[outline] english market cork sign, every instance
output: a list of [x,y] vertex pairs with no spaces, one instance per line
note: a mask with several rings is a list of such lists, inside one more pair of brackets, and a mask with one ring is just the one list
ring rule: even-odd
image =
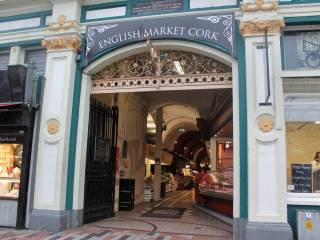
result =
[[221,14],[206,14],[187,16],[170,17],[153,19],[148,19],[106,24],[88,25],[86,30],[87,36],[86,59],[89,64],[95,56],[106,50],[140,41],[143,41],[149,39],[177,39],[199,41],[208,44],[214,44],[220,46],[233,55],[235,51],[234,46],[234,29],[235,23],[233,13],[225,13]]

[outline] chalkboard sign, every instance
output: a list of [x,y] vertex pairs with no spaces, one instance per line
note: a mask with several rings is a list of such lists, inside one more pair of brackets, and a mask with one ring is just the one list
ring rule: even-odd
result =
[[108,162],[110,159],[110,140],[105,138],[100,137],[96,137],[95,142],[95,161],[103,161]]
[[292,184],[294,185],[294,189],[293,192],[306,193],[311,193],[312,191],[312,164],[291,164],[292,176]]
[[131,5],[131,15],[135,15],[136,16],[153,14],[164,13],[173,12],[183,10],[183,0],[157,0],[153,1],[141,1],[133,2]]

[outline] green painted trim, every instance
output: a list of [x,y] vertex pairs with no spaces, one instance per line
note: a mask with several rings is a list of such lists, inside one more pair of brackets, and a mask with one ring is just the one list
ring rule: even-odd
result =
[[[84,22],[100,21],[105,20],[115,19],[119,19],[127,17],[128,10],[128,6],[127,1],[120,1],[122,2],[106,3],[99,4],[93,5],[87,5],[82,7],[81,12],[81,17],[80,19],[81,23]],[[100,18],[94,19],[86,20],[86,15],[88,11],[93,10],[99,10],[111,8],[115,8],[116,7],[126,7],[126,14],[125,16],[111,17]],[[131,2],[130,0],[129,2]]]
[[12,42],[1,44],[0,45],[0,50],[7,50],[14,46],[21,46],[26,48],[27,47],[41,46],[41,40],[43,39],[39,39],[35,40],[25,41]]
[[[150,16],[159,15],[164,16],[177,13],[186,12],[191,12],[215,10],[239,8],[241,0],[237,0],[237,2],[235,5],[231,5],[215,7],[198,8],[190,9],[190,5],[189,0],[184,0],[183,7],[183,11],[177,11],[173,10],[172,12],[166,12],[164,13],[158,12],[150,14],[138,15],[132,15],[131,12],[132,1],[123,1],[119,2],[107,3],[92,5],[87,5],[82,7],[81,14],[81,23],[88,22],[94,22],[108,20],[120,19],[127,18],[129,19],[133,17],[139,17]],[[86,20],[86,12],[90,10],[106,9],[107,8],[118,7],[121,6],[126,6],[126,16],[110,17],[101,18]]]
[[320,206],[316,206],[300,205],[288,205],[287,208],[287,212],[288,222],[292,228],[293,234],[294,239],[298,239],[297,232],[296,214],[296,212],[298,209],[309,210],[315,210],[320,211]]
[[286,26],[295,25],[302,25],[315,24],[319,24],[320,22],[320,15],[314,15],[316,16],[311,16],[293,17],[286,17],[284,18],[285,24]]
[[6,30],[0,31],[0,33],[4,33],[15,32],[24,30],[28,30],[42,28],[46,27],[45,21],[46,17],[52,15],[52,11],[46,11],[42,12],[39,12],[26,14],[11,16],[4,17],[0,17],[0,23],[8,22],[18,20],[25,20],[33,18],[40,18],[40,21],[39,26],[32,27],[18,28],[10,30]]
[[66,204],[65,206],[66,210],[73,210],[73,201],[74,179],[75,163],[77,140],[77,136],[78,124],[79,114],[80,100],[81,92],[82,72],[81,74],[82,69],[79,62],[77,62],[76,67],[75,79],[74,84],[73,100],[72,107],[71,123],[70,132],[69,149],[68,160],[68,164],[67,177]]
[[300,4],[306,4],[319,3],[319,0],[290,0],[292,1],[279,2],[280,5],[285,5]]
[[203,11],[215,10],[230,9],[234,9],[240,7],[237,5],[228,5],[226,6],[213,7],[199,8],[189,9],[188,12]]
[[246,80],[246,68],[245,45],[244,40],[240,34],[239,25],[239,21],[236,21],[236,47],[238,64],[239,94],[239,117],[240,151],[240,218],[248,218],[248,158],[247,127],[247,103]]

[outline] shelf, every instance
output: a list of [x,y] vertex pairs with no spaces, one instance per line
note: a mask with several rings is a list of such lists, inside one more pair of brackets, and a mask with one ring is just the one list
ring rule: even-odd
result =
[[18,197],[5,196],[1,196],[0,194],[0,201],[3,200],[13,200],[17,201],[18,199]]
[[20,183],[20,179],[18,178],[4,177],[0,177],[0,181],[16,182]]
[[229,200],[233,200],[233,194],[231,193],[221,192],[204,190],[199,190],[199,194],[206,195],[204,196],[214,197],[221,198]]

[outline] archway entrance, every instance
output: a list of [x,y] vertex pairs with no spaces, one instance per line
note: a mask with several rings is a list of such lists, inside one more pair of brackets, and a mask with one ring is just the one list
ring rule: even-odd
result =
[[[213,212],[218,212],[223,209],[219,214],[232,216],[238,216],[238,172],[239,160],[238,147],[239,143],[238,134],[238,110],[237,63],[231,58],[213,49],[196,44],[174,41],[160,41],[154,43],[159,50],[159,58],[153,59],[144,43],[138,44],[118,50],[95,62],[86,69],[88,74],[92,74],[92,89],[91,96],[107,105],[119,107],[118,148],[118,161],[114,170],[116,175],[115,194],[115,210],[122,208],[121,203],[121,192],[131,191],[122,187],[124,180],[134,180],[133,194],[134,204],[129,208],[151,199],[158,202],[161,198],[161,175],[167,183],[162,192],[167,193],[186,188],[188,176],[191,180],[190,186],[195,186],[196,201],[200,207]],[[203,182],[198,176],[203,169],[210,173]],[[219,201],[216,193],[221,196],[227,192],[232,195],[228,204],[224,195]],[[155,186],[151,187],[149,182],[153,182]],[[148,198],[148,188],[150,193]]]

